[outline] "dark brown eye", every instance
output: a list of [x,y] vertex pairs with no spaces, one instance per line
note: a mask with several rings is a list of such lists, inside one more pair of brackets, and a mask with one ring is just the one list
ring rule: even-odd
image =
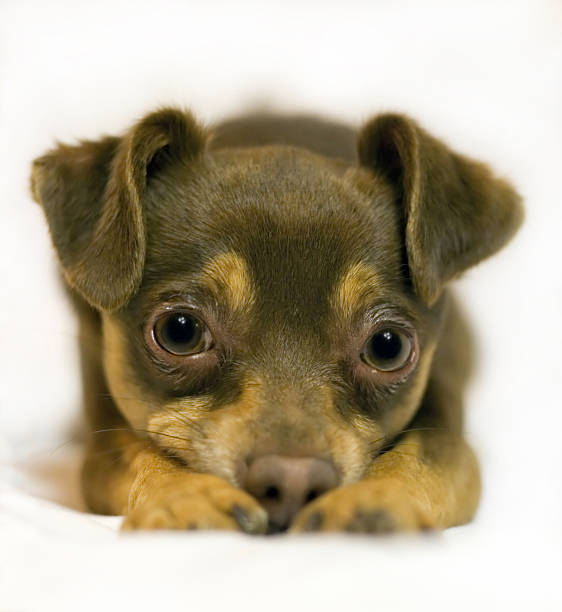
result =
[[395,329],[387,328],[376,332],[373,336],[371,336],[365,345],[361,356],[364,362],[371,367],[379,371],[388,372],[398,370],[402,368],[409,363],[412,355],[413,343],[406,333]]
[[158,319],[154,326],[154,337],[157,342],[163,349],[172,354],[184,356],[196,354],[204,351],[210,348],[211,342],[210,332],[204,324],[188,312],[181,311],[177,311],[166,314]]

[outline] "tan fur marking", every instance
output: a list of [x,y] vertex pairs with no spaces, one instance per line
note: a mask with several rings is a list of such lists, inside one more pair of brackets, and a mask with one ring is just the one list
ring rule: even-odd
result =
[[218,255],[203,269],[203,279],[206,285],[220,297],[225,299],[230,308],[237,311],[245,309],[252,305],[255,299],[254,292],[246,263],[241,256],[233,252],[226,252]]
[[333,301],[336,308],[344,317],[350,317],[368,295],[372,294],[380,285],[380,279],[375,269],[364,262],[359,262],[352,265],[344,275],[336,287],[333,298]]
[[212,406],[211,400],[205,397],[187,397],[167,403],[148,418],[147,430],[152,438],[160,448],[164,448],[175,451],[189,463],[193,463],[192,458],[194,442],[197,438],[201,425],[207,417]]

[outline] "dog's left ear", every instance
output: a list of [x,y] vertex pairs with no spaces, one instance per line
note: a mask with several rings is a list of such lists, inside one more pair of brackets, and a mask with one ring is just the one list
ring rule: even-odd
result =
[[201,129],[190,114],[176,109],[163,109],[146,116],[121,138],[110,137],[94,142],[83,142],[76,146],[62,145],[33,162],[31,185],[33,197],[44,209],[52,239],[67,281],[94,307],[110,311],[123,306],[140,286],[144,266],[146,242],[142,202],[144,193],[150,178],[162,170],[163,166],[179,161],[188,162],[203,150],[205,138]]
[[388,114],[375,117],[361,131],[359,139],[359,157],[362,164],[385,175],[395,187],[403,213],[406,249],[410,274],[415,291],[427,305],[431,305],[437,300],[445,283],[466,269],[494,253],[507,243],[521,224],[523,215],[520,197],[506,181],[496,178],[485,165],[452,152],[443,143],[432,137],[409,118],[401,115]]

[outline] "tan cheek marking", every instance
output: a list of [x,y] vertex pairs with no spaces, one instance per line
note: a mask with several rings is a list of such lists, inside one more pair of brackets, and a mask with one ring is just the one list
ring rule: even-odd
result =
[[259,420],[259,415],[263,407],[261,399],[261,391],[262,385],[256,380],[252,379],[244,384],[242,395],[239,400],[219,410],[213,412],[208,416],[207,429],[212,443],[209,449],[204,446],[199,449],[202,460],[208,462],[208,467],[215,466],[215,473],[222,471],[220,475],[234,482],[235,477],[232,471],[235,461],[246,455],[255,443],[255,435],[250,424]]
[[220,297],[225,299],[230,308],[234,310],[243,310],[253,304],[255,297],[250,277],[246,263],[241,256],[233,252],[226,252],[215,257],[204,269],[202,274],[204,283]]
[[381,289],[381,281],[375,269],[363,262],[358,262],[349,268],[336,287],[333,297],[333,302],[336,309],[345,317],[351,317],[354,312],[360,307],[365,298],[374,292]]
[[118,324],[110,314],[103,313],[102,319],[103,329],[103,360],[106,379],[114,401],[123,415],[134,428],[142,429],[146,427],[147,416],[152,408],[145,393],[135,383],[127,371],[128,365],[122,332]]
[[259,398],[261,385],[258,381],[252,380],[245,383],[241,397],[235,402],[214,410],[212,397],[181,398],[168,403],[150,417],[147,428],[152,432],[151,436],[159,445],[175,451],[195,471],[212,473],[236,484],[236,461],[252,448],[253,436],[249,423],[256,420],[260,406]]
[[206,396],[201,397],[188,397],[172,401],[164,405],[149,417],[147,428],[152,438],[160,447],[173,449],[188,458],[193,446],[192,440],[200,436],[201,426],[212,408],[212,399]]
[[371,443],[374,444],[374,441],[380,438],[382,441],[383,435],[382,431],[376,422],[370,419],[368,419],[360,415],[353,415],[350,420],[351,427],[360,434],[362,438],[372,441]]
[[[333,392],[329,387],[324,387],[324,400],[321,411],[324,441],[322,443],[329,451],[333,459],[341,472],[341,485],[346,485],[354,482],[361,478],[370,461],[371,440],[381,438],[382,433],[377,423],[359,415],[351,413],[347,417],[343,417],[336,409]],[[314,434],[318,437],[318,433]]]

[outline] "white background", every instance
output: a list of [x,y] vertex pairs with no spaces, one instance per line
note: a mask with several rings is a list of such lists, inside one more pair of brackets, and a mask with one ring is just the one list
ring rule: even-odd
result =
[[[5,496],[0,509],[0,610],[78,609],[133,603],[135,608],[182,603],[192,609],[376,609],[379,603],[392,609],[470,607],[481,603],[554,609],[559,598],[556,582],[561,566],[562,283],[560,270],[562,145],[562,3],[554,0],[496,1],[249,2],[109,1],[5,1],[0,4],[0,457]],[[161,536],[122,540],[106,529],[104,544],[79,544],[92,527],[77,514],[36,502],[41,496],[78,508],[73,464],[67,461],[80,410],[74,322],[57,283],[54,258],[41,210],[30,199],[28,184],[30,161],[59,140],[68,142],[122,131],[142,114],[162,104],[188,105],[205,122],[264,103],[281,110],[310,111],[358,123],[383,110],[405,111],[457,150],[488,161],[499,174],[509,177],[526,200],[526,223],[511,245],[493,259],[468,272],[457,285],[474,328],[480,352],[477,371],[468,395],[467,431],[480,456],[484,472],[484,498],[475,523],[429,541],[401,542],[359,541],[348,538],[257,540],[236,536]],[[37,497],[17,497],[27,491]]]

